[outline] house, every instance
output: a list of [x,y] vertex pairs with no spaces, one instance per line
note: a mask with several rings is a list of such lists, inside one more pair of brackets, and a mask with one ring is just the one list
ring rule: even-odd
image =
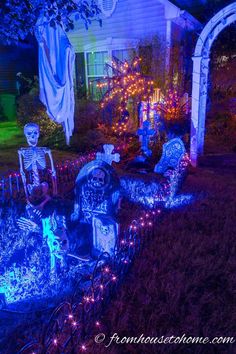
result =
[[[174,43],[181,43],[188,32],[196,32],[202,25],[194,17],[167,0],[97,0],[101,10],[102,26],[97,22],[92,23],[87,30],[81,26],[81,23],[77,23],[74,30],[67,33],[76,53],[76,89],[79,97],[86,95],[96,99],[97,95],[97,80],[102,80],[107,74],[107,67],[106,63],[110,64],[113,56],[121,60],[128,60],[139,53],[140,48],[146,47],[150,49],[150,44],[153,38],[158,38],[162,45],[162,60],[159,55],[160,46],[156,48],[157,55],[152,51],[150,55],[152,61],[158,60],[159,56],[159,64],[162,73],[168,73],[170,69],[172,50]],[[188,57],[191,61],[192,48]]]

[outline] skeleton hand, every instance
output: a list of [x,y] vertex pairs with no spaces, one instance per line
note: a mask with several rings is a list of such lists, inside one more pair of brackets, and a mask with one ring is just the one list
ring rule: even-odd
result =
[[20,229],[24,231],[31,232],[29,231],[38,232],[39,230],[39,226],[34,222],[30,220],[23,217],[22,217],[17,220],[17,224]]
[[53,177],[56,177],[56,170],[54,169],[52,169],[51,173]]
[[20,168],[20,173],[23,181],[25,182],[26,180],[25,173],[22,168],[21,170]]
[[74,205],[74,211],[71,215],[71,221],[77,221],[79,217],[79,206],[76,202]]

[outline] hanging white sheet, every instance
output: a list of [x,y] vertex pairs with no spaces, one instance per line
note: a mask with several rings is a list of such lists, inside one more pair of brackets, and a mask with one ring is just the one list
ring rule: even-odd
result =
[[73,48],[65,32],[61,26],[56,24],[55,27],[51,27],[48,23],[43,22],[43,19],[40,19],[37,24],[35,33],[39,46],[39,75],[40,99],[47,109],[47,113],[52,120],[62,125],[65,133],[67,145],[68,144],[74,128],[74,98],[73,75],[75,56]]

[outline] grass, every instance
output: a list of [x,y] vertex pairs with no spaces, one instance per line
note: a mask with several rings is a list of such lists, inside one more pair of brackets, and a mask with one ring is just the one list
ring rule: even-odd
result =
[[128,353],[143,354],[183,354],[187,353],[208,354],[236,353],[236,348],[230,345],[156,345],[114,344],[106,349],[103,344],[109,344],[109,337],[116,332],[120,338],[143,335],[152,337],[169,336],[198,336],[212,338],[216,336],[235,336],[236,306],[236,249],[235,245],[236,227],[236,154],[205,156],[198,169],[191,169],[183,189],[183,193],[192,193],[199,197],[194,203],[181,209],[166,212],[153,240],[136,260],[126,281],[109,307],[102,320],[103,326],[101,332],[105,333],[107,340],[101,344],[93,344],[93,353],[124,354]]
[[23,143],[24,139],[23,138],[23,132],[21,128],[19,127],[15,121],[9,121],[5,122],[0,122],[0,148],[3,149],[8,149],[12,147],[18,146]]

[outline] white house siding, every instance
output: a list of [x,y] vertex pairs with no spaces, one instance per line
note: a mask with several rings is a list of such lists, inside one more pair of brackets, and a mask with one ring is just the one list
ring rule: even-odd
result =
[[188,31],[184,29],[184,28],[173,22],[172,23],[172,38],[173,44],[176,43],[176,44],[182,42],[180,41],[184,40],[187,32]]
[[69,38],[76,52],[83,52],[86,45],[93,44],[96,46],[96,42],[104,40],[107,38],[120,38],[129,40],[130,39],[135,39],[139,40],[145,38],[149,38],[154,35],[158,35],[164,39],[166,34],[166,23],[164,6],[156,0],[118,0],[114,13],[108,18],[103,18],[103,23],[101,28],[98,22],[93,22],[87,31],[81,21],[76,26],[75,30],[69,32]]

